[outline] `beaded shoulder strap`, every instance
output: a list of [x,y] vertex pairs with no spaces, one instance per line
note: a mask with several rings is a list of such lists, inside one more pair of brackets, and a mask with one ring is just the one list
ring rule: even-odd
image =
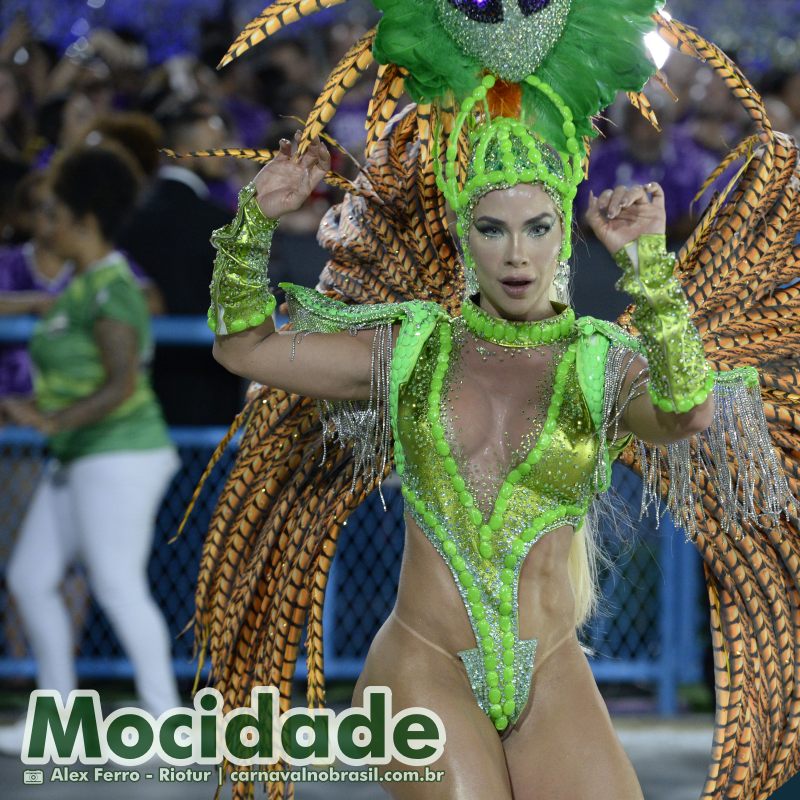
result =
[[644,353],[643,346],[639,339],[626,331],[622,327],[615,323],[590,316],[582,316],[575,323],[583,335],[587,336],[595,332],[599,333],[613,344],[624,346],[633,351],[640,353]]
[[[354,493],[358,477],[362,475],[366,485],[376,481],[379,489],[390,457],[392,441],[391,431],[396,428],[399,387],[408,380],[424,343],[433,330],[438,319],[447,318],[445,310],[433,301],[414,300],[392,303],[368,304],[348,304],[328,297],[313,289],[282,281],[279,285],[286,293],[290,321],[296,331],[329,333],[349,331],[354,336],[358,330],[375,328],[372,350],[372,375],[369,400],[316,400],[323,429],[323,465],[327,454],[326,443],[329,439],[352,445],[355,462],[350,492]],[[401,327],[396,346],[392,353],[392,325],[399,322]],[[396,445],[394,457],[402,459],[402,454]]]
[[289,316],[295,330],[311,332],[334,332],[367,328],[389,321],[395,322],[404,320],[406,313],[406,306],[419,300],[399,303],[350,304],[328,297],[314,289],[287,282],[280,282],[279,286],[286,294],[289,311]]
[[638,340],[614,323],[588,316],[577,319],[576,325],[580,335],[576,364],[579,383],[585,398],[599,442],[594,480],[596,491],[603,492],[609,487],[611,479],[611,465],[631,438],[629,437],[613,448],[609,439],[613,421],[612,412],[623,377],[617,357],[622,351],[641,352],[642,348]]
[[[653,445],[634,437],[641,465],[643,489],[641,514],[653,504],[658,522],[662,497],[676,524],[686,532],[688,539],[696,537],[706,517],[705,493],[712,491],[720,508],[718,518],[724,530],[735,529],[741,531],[748,520],[757,522],[766,514],[777,523],[779,515],[788,509],[796,513],[799,506],[790,491],[774,449],[764,412],[758,371],[752,365],[714,373],[715,414],[712,424],[703,431],[665,446]],[[643,353],[641,343],[616,324],[583,316],[576,323],[581,335],[577,364],[579,380],[588,404],[600,438],[595,484],[597,491],[605,491],[610,483],[611,463],[619,454],[619,448],[610,448],[607,440],[613,424],[610,399],[617,394],[624,372],[624,360],[617,357],[623,351]],[[665,476],[669,478],[670,492],[662,491],[661,480]]]

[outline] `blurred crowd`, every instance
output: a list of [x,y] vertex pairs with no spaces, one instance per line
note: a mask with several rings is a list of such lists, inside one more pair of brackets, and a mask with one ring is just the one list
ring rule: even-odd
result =
[[[22,16],[0,39],[0,313],[42,313],[69,282],[73,268],[51,252],[38,211],[46,201],[48,168],[57,152],[112,141],[128,150],[137,162],[141,186],[138,204],[116,239],[147,297],[151,313],[205,317],[214,252],[208,240],[212,231],[228,222],[236,208],[238,191],[260,168],[255,161],[229,157],[171,158],[159,152],[167,148],[179,154],[223,148],[276,149],[280,138],[291,135],[311,111],[326,74],[364,29],[348,22],[307,40],[283,39],[216,72],[215,68],[237,32],[226,20],[202,23],[200,52],[177,56],[161,64],[147,64],[144,44],[128,31],[94,30],[81,44],[62,53],[35,37]],[[228,425],[242,405],[243,383],[214,362],[208,347],[158,346],[152,367],[155,389],[170,425]],[[274,243],[270,275],[273,285],[285,279],[313,287],[327,257],[315,238],[322,215],[338,197],[322,184],[303,209],[284,219]],[[357,155],[363,143],[363,124],[370,87],[352,93],[331,131],[344,148]],[[30,391],[31,381],[23,347],[3,344],[0,348],[0,396]],[[354,162],[345,153],[333,152],[333,170],[354,175]]]
[[[290,135],[308,115],[329,71],[372,20],[346,18],[326,28],[307,28],[297,37],[281,36],[217,71],[215,67],[238,32],[226,18],[202,22],[199,52],[177,56],[161,64],[148,64],[145,42],[129,30],[94,30],[63,53],[33,35],[23,16],[0,39],[0,313],[40,312],[69,281],[70,266],[53,257],[35,222],[47,184],[43,179],[55,153],[80,145],[112,140],[129,150],[137,162],[143,187],[137,207],[117,241],[146,294],[152,314],[205,316],[213,257],[209,233],[229,220],[236,207],[237,192],[259,169],[255,161],[231,158],[169,158],[158,152],[161,147],[180,153],[219,148],[276,149],[279,138]],[[594,143],[589,178],[578,197],[580,219],[590,189],[596,193],[619,183],[658,181],[666,191],[670,240],[680,242],[691,230],[710,192],[697,204],[694,195],[724,154],[750,132],[749,119],[710,68],[685,57],[672,56],[662,71],[669,90],[654,80],[647,92],[662,129],[659,133],[624,97],[600,120],[601,137]],[[208,350],[160,346],[154,358],[154,385],[170,425],[228,424],[240,407],[243,386],[214,362]],[[313,287],[327,257],[316,241],[316,229],[326,209],[340,197],[322,184],[304,208],[283,220],[275,239],[270,274],[273,286],[284,279]],[[613,318],[623,300],[606,291],[614,282],[613,268],[587,234],[576,250],[577,270],[575,304],[578,311]],[[328,131],[353,157],[362,157],[365,117],[372,85],[372,73],[347,95]],[[800,74],[775,74],[760,83],[774,127],[796,136],[800,133]],[[27,380],[22,350],[5,346],[0,361],[0,393],[24,391]],[[354,160],[334,148],[333,170],[353,176]]]

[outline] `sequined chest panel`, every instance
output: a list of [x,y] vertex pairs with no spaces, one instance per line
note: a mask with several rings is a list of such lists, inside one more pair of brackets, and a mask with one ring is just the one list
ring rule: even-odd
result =
[[540,348],[512,350],[476,340],[459,317],[438,320],[420,351],[408,381],[399,386],[395,423],[395,451],[407,510],[449,566],[468,614],[479,647],[459,653],[467,667],[479,703],[500,731],[512,724],[527,702],[536,640],[519,640],[517,585],[522,564],[533,543],[548,531],[565,524],[580,526],[593,492],[592,477],[597,455],[597,437],[576,371],[579,333]]

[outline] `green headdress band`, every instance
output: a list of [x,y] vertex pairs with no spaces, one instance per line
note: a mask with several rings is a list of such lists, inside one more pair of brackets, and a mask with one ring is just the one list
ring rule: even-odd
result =
[[[577,137],[571,111],[555,91],[536,76],[527,76],[526,83],[540,91],[560,113],[567,152],[558,152],[545,143],[521,120],[502,116],[491,119],[486,104],[481,115],[475,107],[486,103],[487,90],[493,88],[496,78],[487,74],[481,83],[464,101],[448,140],[443,174],[439,152],[434,152],[434,165],[437,175],[437,184],[457,216],[457,231],[468,268],[475,269],[467,241],[473,210],[482,196],[491,191],[523,183],[540,185],[552,198],[561,219],[564,236],[560,254],[560,261],[566,261],[571,254],[571,240],[572,208],[578,185],[583,179],[583,147]],[[462,186],[458,183],[458,141],[466,125],[471,157]]]

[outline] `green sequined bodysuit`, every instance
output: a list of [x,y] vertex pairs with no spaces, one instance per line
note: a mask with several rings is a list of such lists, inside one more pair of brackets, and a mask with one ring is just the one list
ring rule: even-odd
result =
[[[566,524],[579,528],[594,494],[609,488],[611,463],[627,440],[610,451],[604,436],[608,414],[604,410],[610,347],[633,354],[637,343],[615,325],[586,317],[575,321],[573,310],[562,306],[556,316],[538,323],[540,343],[530,347],[506,347],[477,339],[461,316],[451,317],[436,303],[423,301],[350,307],[291,284],[280,284],[287,292],[291,318],[298,329],[324,331],[361,328],[399,320],[401,329],[387,369],[389,407],[396,468],[401,478],[405,508],[450,568],[476,638],[477,647],[459,652],[478,703],[500,732],[515,722],[527,704],[537,640],[519,638],[518,580],[523,561],[535,542],[547,532]],[[475,452],[469,441],[457,437],[459,412],[472,405],[471,419],[491,418],[490,406],[475,407],[487,402],[494,380],[530,400],[501,419],[509,440],[491,453]],[[326,412],[347,405],[352,414],[354,403],[324,404]],[[497,367],[489,366],[493,349]],[[486,385],[474,383],[479,374]]]
[[[476,466],[472,455],[455,443],[452,428],[459,401],[462,409],[488,395],[491,386],[455,389],[454,366],[474,378],[478,371],[469,368],[477,343],[460,317],[450,319],[430,309],[435,325],[411,325],[403,330],[396,347],[396,411],[393,415],[396,463],[408,512],[449,566],[466,609],[478,646],[458,653],[467,670],[478,703],[500,731],[513,724],[528,702],[537,639],[519,639],[518,579],[524,559],[535,542],[547,532],[566,524],[579,528],[594,493],[608,486],[595,487],[594,479],[599,443],[591,412],[601,413],[603,381],[602,362],[609,340],[584,335],[585,325],[561,336],[558,327],[569,310],[563,311],[547,328],[555,332],[554,341],[528,351],[528,360],[517,354],[518,365],[507,364],[527,386],[536,387],[533,374],[544,373],[540,394],[546,402],[535,404],[530,416],[516,415],[532,424],[528,443],[514,451],[515,457],[487,457],[481,452]],[[467,469],[485,477],[482,485],[467,474]],[[536,420],[536,407],[548,412]],[[502,427],[520,426],[510,419]],[[468,416],[473,420],[482,418],[474,411]]]

